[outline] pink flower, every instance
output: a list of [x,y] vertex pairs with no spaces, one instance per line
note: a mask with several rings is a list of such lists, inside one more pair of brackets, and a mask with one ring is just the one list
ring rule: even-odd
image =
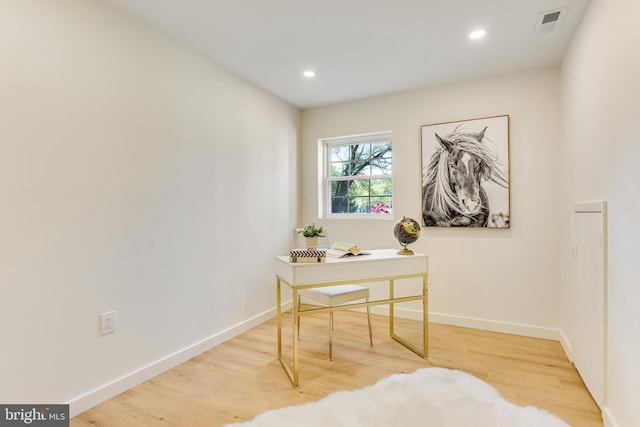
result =
[[383,203],[375,203],[371,208],[370,212],[373,213],[382,213],[386,214],[391,213],[390,209]]

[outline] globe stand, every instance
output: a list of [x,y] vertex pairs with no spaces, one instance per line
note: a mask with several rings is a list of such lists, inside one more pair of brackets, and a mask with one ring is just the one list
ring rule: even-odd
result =
[[398,251],[397,250],[397,254],[402,255],[414,255],[414,252],[411,250],[407,248],[407,244],[402,244],[401,242],[402,248],[402,249]]
[[421,233],[419,224],[414,219],[403,217],[394,226],[393,232],[395,237],[403,248],[396,253],[399,255],[414,255],[413,251],[407,248],[407,245],[414,243],[419,238]]

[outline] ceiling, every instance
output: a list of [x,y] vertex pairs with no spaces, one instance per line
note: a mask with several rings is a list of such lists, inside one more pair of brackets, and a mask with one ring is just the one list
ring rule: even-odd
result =
[[[247,80],[297,107],[306,108],[491,76],[522,70],[559,64],[569,43],[581,20],[590,0],[259,0],[106,0]],[[557,9],[568,6],[560,25],[551,33],[539,34],[534,31],[540,13]],[[478,40],[470,40],[468,34],[475,29],[486,29],[486,36]],[[306,79],[302,74],[307,68],[316,71],[316,77]]]

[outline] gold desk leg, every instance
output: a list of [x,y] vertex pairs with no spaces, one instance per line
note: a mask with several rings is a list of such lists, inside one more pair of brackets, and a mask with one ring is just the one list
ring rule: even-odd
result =
[[298,298],[298,291],[294,286],[293,291],[293,321],[294,319],[293,329],[293,386],[296,387],[298,386],[299,374],[299,327],[298,327],[300,320]]
[[[294,327],[294,369],[292,369],[288,362],[284,358],[282,350],[282,308],[281,281],[280,277],[277,277],[277,330],[278,352],[278,358],[288,377],[294,387],[298,387],[297,357],[297,328]],[[294,305],[294,323],[297,314],[298,316],[297,302]],[[297,295],[297,290],[293,292]]]
[[428,297],[428,278],[426,274],[423,278],[423,356],[425,359],[428,358]]
[[[428,316],[427,293],[427,279],[426,274],[422,276],[423,280],[423,291],[422,295],[423,307],[423,345],[422,349],[411,343],[406,339],[396,334],[394,328],[394,304],[390,302],[390,334],[391,338],[398,342],[421,357],[426,359],[428,355]],[[390,281],[390,299],[394,299],[394,282],[392,278]]]
[[[394,314],[395,312],[393,303],[389,303],[389,325],[390,335],[392,338],[395,334],[394,329]],[[389,299],[393,299],[394,297],[394,281],[392,278],[389,282]]]
[[282,356],[282,317],[281,296],[281,281],[279,277],[277,277],[277,353],[279,360]]

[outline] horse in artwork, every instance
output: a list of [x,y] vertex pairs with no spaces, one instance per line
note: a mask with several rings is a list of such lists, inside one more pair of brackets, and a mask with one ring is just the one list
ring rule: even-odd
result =
[[485,137],[486,127],[480,132],[461,131],[460,124],[454,131],[442,137],[435,133],[438,145],[423,174],[423,218],[425,226],[446,226],[487,227],[489,220],[489,200],[482,182],[490,181],[508,189],[508,180],[498,166],[495,153],[482,141]]

